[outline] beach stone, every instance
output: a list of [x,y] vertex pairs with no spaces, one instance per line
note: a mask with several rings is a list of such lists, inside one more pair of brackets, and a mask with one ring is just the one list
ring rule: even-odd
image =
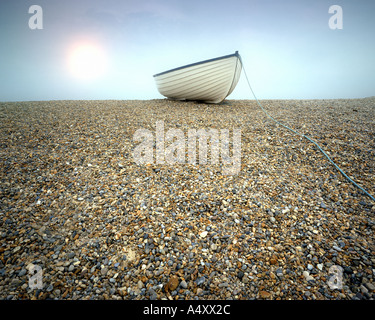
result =
[[27,272],[27,270],[25,269],[21,269],[19,273],[18,274],[19,278],[20,277],[24,276]]
[[370,292],[375,292],[375,285],[369,282],[368,282],[364,283],[364,284]]
[[282,268],[278,268],[276,271],[276,275],[280,277],[283,276],[283,272]]
[[360,288],[361,293],[364,294],[368,293],[368,289],[363,285],[361,285]]
[[150,295],[150,300],[155,300],[157,299],[157,295],[156,291],[152,288],[149,288],[148,291],[149,297]]
[[270,264],[273,265],[277,264],[278,261],[276,256],[274,254],[270,259]]
[[206,279],[204,276],[201,277],[195,280],[195,282],[197,285],[198,286],[204,283]]
[[211,244],[211,250],[216,251],[218,249],[218,245],[216,244]]
[[223,283],[219,283],[218,287],[220,288],[224,287],[228,287],[228,283],[226,282],[221,282]]
[[75,253],[74,252],[70,252],[67,254],[67,258],[69,259],[73,259],[75,255]]
[[201,238],[205,238],[207,236],[208,232],[206,231],[204,231],[199,234]]
[[174,276],[171,276],[166,286],[166,289],[169,291],[173,291],[177,288],[179,284],[179,280],[177,276],[173,275]]
[[143,282],[140,280],[137,282],[137,285],[138,289],[142,289],[144,286]]
[[259,292],[259,297],[263,299],[270,299],[272,295],[270,295],[272,294],[266,291],[262,290]]
[[22,281],[20,279],[16,278],[14,279],[12,279],[11,284],[11,286],[13,286],[17,287],[21,285],[22,283]]
[[245,275],[245,276],[241,278],[243,279],[241,279],[244,284],[246,284],[250,282],[249,278]]
[[182,280],[180,283],[181,288],[186,289],[187,288],[187,284],[185,280]]
[[343,268],[345,273],[349,274],[353,274],[353,272],[352,268],[348,266],[344,266]]
[[108,268],[104,266],[103,266],[100,271],[100,272],[102,276],[106,276],[108,272]]
[[310,281],[315,279],[311,276],[310,275],[308,271],[303,271],[303,276],[304,276],[306,281]]

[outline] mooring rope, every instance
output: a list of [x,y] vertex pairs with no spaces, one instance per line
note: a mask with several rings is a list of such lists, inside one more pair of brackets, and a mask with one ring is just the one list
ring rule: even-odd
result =
[[347,180],[362,191],[375,202],[375,198],[344,173],[342,169],[336,165],[336,164],[316,142],[307,136],[296,131],[285,125],[272,117],[263,107],[257,98],[253,90],[249,80],[246,73],[245,69],[242,62],[242,68],[244,72],[248,85],[257,103],[264,113],[271,119],[276,123],[280,125],[298,135],[304,138],[305,138],[317,146],[317,147],[323,154],[335,167]]

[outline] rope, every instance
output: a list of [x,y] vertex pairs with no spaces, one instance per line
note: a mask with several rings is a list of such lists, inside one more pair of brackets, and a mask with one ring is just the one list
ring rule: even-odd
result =
[[323,154],[335,167],[347,180],[362,191],[375,202],[375,198],[371,195],[364,189],[360,186],[344,173],[342,169],[337,166],[320,146],[313,140],[307,136],[296,131],[283,124],[275,119],[266,111],[258,100],[253,90],[249,81],[244,67],[242,63],[242,68],[244,72],[248,85],[257,103],[264,113],[271,119],[276,123],[280,125],[298,135],[304,138],[305,138],[317,146],[317,147]]

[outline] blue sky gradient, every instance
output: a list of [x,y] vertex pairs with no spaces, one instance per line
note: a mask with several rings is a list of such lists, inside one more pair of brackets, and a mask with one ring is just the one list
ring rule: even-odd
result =
[[[360,98],[375,95],[375,63],[374,58],[375,2],[363,0],[355,1],[322,0],[312,1],[275,1],[259,0],[205,1],[201,0],[179,1],[166,0],[144,1],[97,0],[71,1],[44,0],[28,1],[23,0],[13,1],[0,1],[0,35],[1,39],[0,80],[0,101],[95,99],[147,99],[164,98],[158,92],[154,83],[153,74],[186,64],[233,53],[238,50],[258,99],[305,99]],[[67,62],[71,45],[90,40],[101,48],[107,58],[108,65],[105,73],[96,79],[84,80],[74,77],[68,69]],[[340,5],[343,10],[343,30],[330,30],[328,23],[330,16],[328,10],[331,5]],[[32,4],[38,4],[43,10],[43,30],[30,30],[28,23],[31,16],[28,11]],[[239,83],[228,99],[253,99],[242,73]]]

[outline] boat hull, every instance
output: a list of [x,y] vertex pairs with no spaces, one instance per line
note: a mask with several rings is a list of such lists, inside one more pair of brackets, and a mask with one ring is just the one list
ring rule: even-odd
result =
[[230,95],[236,86],[240,77],[242,66],[240,55],[237,53],[203,61],[173,69],[154,75],[155,82],[159,92],[164,96],[172,99],[183,100],[196,100],[208,103],[220,103],[229,95]]

